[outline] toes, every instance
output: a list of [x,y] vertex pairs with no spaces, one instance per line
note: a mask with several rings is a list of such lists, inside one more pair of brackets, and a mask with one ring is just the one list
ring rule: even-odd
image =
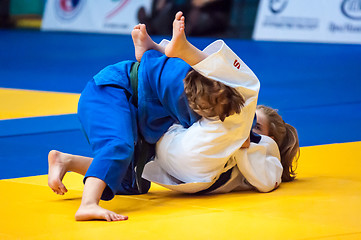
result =
[[105,213],[104,215],[104,219],[109,222],[112,221],[111,216],[109,213]]
[[146,31],[146,25],[144,24],[140,24],[140,29],[143,33],[144,32]]
[[117,214],[113,213],[109,215],[111,216],[110,217],[112,221],[118,221],[118,219]]
[[121,221],[126,220],[129,218],[126,216],[122,215],[114,213],[113,215],[112,213],[111,219],[112,217],[112,221]]
[[[57,180],[50,180],[49,182],[48,180],[48,184],[49,186],[55,193],[60,194],[62,192],[61,185],[63,185],[62,183]],[[65,189],[65,186],[64,187]]]
[[62,183],[59,187],[60,191],[64,194],[68,191],[64,185]]
[[128,216],[121,215],[114,212],[108,211],[104,214],[104,219],[108,221],[120,221],[127,220],[128,218]]
[[175,18],[176,20],[180,20],[183,14],[180,10],[178,13],[177,11]]
[[60,195],[64,195],[64,193],[59,187],[58,194]]
[[53,191],[55,194],[62,195],[60,191],[57,189],[53,189]]
[[50,182],[49,180],[48,185],[54,192],[56,192],[57,186],[54,182]]

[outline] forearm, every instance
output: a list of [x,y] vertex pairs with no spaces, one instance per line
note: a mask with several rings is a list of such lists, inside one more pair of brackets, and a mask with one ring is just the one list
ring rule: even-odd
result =
[[250,184],[256,188],[261,192],[268,192],[276,188],[281,182],[282,171],[283,169],[279,159],[279,153],[272,155],[270,149],[277,149],[276,143],[271,143],[272,140],[267,140],[265,136],[262,136],[261,142],[257,144],[253,143],[251,145],[248,149],[240,149],[235,155],[238,167],[240,171]]

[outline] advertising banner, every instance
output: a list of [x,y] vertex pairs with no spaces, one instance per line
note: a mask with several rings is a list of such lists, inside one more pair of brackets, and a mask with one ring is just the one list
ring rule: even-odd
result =
[[253,34],[253,39],[258,40],[283,41],[341,43],[361,44],[361,0],[261,0],[259,5],[255,28]]
[[139,21],[137,17],[139,12],[142,9],[147,12],[151,10],[152,0],[81,0],[47,0],[42,23],[42,30],[93,32],[129,34],[133,28]]

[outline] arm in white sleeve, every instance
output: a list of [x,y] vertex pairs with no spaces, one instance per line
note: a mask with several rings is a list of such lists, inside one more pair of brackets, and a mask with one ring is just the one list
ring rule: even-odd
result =
[[223,40],[217,40],[205,48],[203,51],[208,57],[202,61],[197,64],[191,67],[202,75],[208,78],[222,83],[238,90],[246,100],[253,97],[258,95],[260,84],[258,79],[251,69],[229,48]]
[[160,164],[168,173],[182,181],[186,182],[199,181],[211,181],[213,177],[221,173],[225,168],[225,164],[229,162],[230,156],[234,154],[243,144],[249,136],[255,112],[260,84],[257,78],[252,72],[235,53],[233,53],[223,41],[216,41],[204,50],[209,55],[206,59],[192,67],[203,75],[217,81],[220,81],[227,85],[234,87],[242,94],[245,99],[245,103],[239,114],[235,114],[226,118],[224,122],[203,118],[187,129],[175,124],[158,142],[157,147],[157,160]]
[[277,144],[270,138],[266,136],[262,136],[262,138],[259,144],[251,143],[250,147],[246,149],[241,149],[235,154],[237,165],[240,171],[249,183],[261,192],[268,192],[278,187],[281,182],[281,178],[283,170],[282,166],[280,162],[280,156]]
[[226,118],[224,122],[218,121],[213,121],[204,118],[190,127],[184,137],[183,143],[191,143],[187,149],[189,151],[200,149],[204,149],[203,154],[223,154],[223,157],[228,157],[234,153],[248,139],[254,117],[260,85],[258,78],[251,70],[222,40],[218,40],[208,46],[204,51],[209,57],[191,67],[204,76],[234,88],[245,98],[245,103],[240,114],[235,114]]

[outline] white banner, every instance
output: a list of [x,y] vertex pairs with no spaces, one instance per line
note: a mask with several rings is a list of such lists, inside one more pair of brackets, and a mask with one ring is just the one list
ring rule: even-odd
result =
[[261,0],[259,5],[255,28],[253,34],[253,39],[258,40],[294,41],[340,43],[348,43],[361,44],[361,0]]
[[42,30],[69,31],[94,32],[113,33],[129,34],[133,28],[139,21],[137,17],[139,10],[143,7],[147,13],[151,10],[152,0],[69,0],[47,0],[42,23]]

